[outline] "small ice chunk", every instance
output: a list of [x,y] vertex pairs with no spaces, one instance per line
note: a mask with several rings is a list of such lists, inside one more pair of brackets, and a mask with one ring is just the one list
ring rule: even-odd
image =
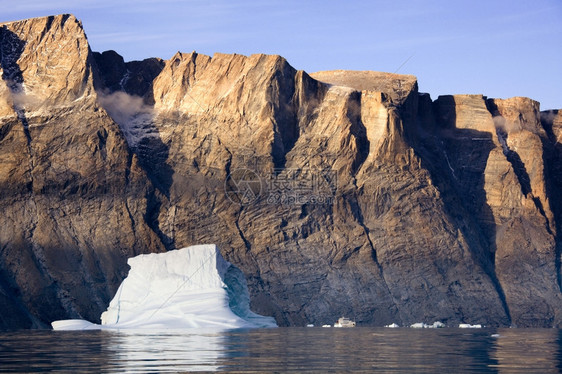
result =
[[459,323],[459,328],[482,328],[482,325],[480,324],[476,324],[474,325],[465,323],[461,323],[460,325]]
[[390,328],[398,328],[399,326],[399,325],[395,323],[391,323],[393,324],[385,325],[385,327]]
[[305,326],[310,327],[314,327],[314,324],[308,324]]
[[427,326],[426,324],[422,322],[417,322],[419,323],[415,323],[409,326],[412,328],[427,328],[428,324]]
[[432,324],[426,324],[422,322],[415,323],[410,326],[412,328],[444,328],[445,326],[445,324],[439,321],[436,321]]
[[78,319],[70,319],[68,320],[61,320],[52,322],[52,326],[54,330],[60,330],[64,331],[69,330],[97,330],[101,329],[101,326],[84,320]]
[[325,324],[321,326],[324,328],[331,328],[332,326],[328,324]]

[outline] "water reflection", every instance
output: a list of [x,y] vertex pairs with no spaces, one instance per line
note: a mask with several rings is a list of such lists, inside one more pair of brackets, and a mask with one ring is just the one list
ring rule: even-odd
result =
[[481,331],[466,333],[458,329],[428,330],[398,329],[368,329],[364,328],[348,329],[298,329],[285,328],[266,331],[248,331],[244,333],[232,332],[227,335],[226,346],[234,346],[247,354],[234,357],[228,354],[223,357],[221,368],[231,370],[243,370],[249,368],[260,371],[288,371],[315,370],[324,371],[337,370],[370,371],[375,370],[399,372],[498,372],[494,367],[497,363],[491,356],[495,342],[489,331]]
[[106,348],[107,344],[104,333],[97,331],[73,334],[65,333],[60,334],[49,331],[18,331],[0,334],[0,372],[23,373],[41,372],[55,370],[63,372],[95,372],[97,368],[102,367],[112,355]]
[[502,329],[498,330],[499,336],[496,342],[493,357],[498,361],[497,368],[499,373],[556,373],[560,372],[560,352],[561,346],[560,335],[560,331],[555,329]]
[[157,372],[198,371],[214,371],[218,369],[217,362],[219,358],[224,355],[224,333],[217,331],[180,331],[132,331],[128,330],[124,332],[107,332],[112,335],[107,348],[114,353],[110,363],[111,369],[121,372],[133,373],[138,372]]
[[97,373],[101,372],[120,373],[143,373],[152,372],[157,373],[187,371],[215,371],[218,367],[216,363],[220,356],[224,355],[224,333],[213,331],[202,332],[176,331],[119,331],[92,330],[67,332],[57,331],[23,331],[7,333],[0,333],[0,372],[26,373],[50,371],[76,373]]
[[128,373],[208,371],[318,371],[378,371],[403,373],[418,372],[425,373],[448,372],[509,373],[559,373],[562,367],[562,332],[554,329],[523,329],[475,330],[443,329],[429,330],[366,328],[344,329],[302,328],[264,329],[223,331],[172,330],[162,331],[32,331],[0,332],[0,372],[25,373],[50,371],[74,373],[124,372]]

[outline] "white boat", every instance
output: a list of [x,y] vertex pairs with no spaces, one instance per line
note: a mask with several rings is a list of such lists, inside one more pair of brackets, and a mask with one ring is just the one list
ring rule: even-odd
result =
[[356,326],[356,322],[351,320],[350,319],[345,317],[342,317],[338,319],[338,320],[334,325],[334,327],[346,327],[344,328],[350,327],[354,327]]

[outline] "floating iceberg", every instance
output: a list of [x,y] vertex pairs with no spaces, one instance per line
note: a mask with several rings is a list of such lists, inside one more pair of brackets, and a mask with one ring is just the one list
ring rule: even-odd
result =
[[395,323],[391,323],[393,324],[385,325],[385,327],[390,328],[399,328],[399,325]]
[[249,294],[244,274],[237,268],[224,259],[215,245],[198,245],[164,253],[141,255],[128,259],[131,268],[127,277],[122,283],[108,308],[101,316],[101,326],[82,320],[66,320],[52,322],[53,330],[119,329],[153,329],[216,328],[221,329],[271,327],[277,326],[273,318],[259,315],[249,310]]

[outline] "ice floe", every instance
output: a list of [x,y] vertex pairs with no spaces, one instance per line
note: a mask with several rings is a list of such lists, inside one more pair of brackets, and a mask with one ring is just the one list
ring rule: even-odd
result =
[[475,325],[464,323],[462,323],[457,327],[462,328],[482,328],[482,325],[480,324],[473,324]]
[[445,324],[439,321],[436,321],[432,324],[426,324],[422,322],[415,323],[410,326],[412,328],[444,328],[445,326]]

